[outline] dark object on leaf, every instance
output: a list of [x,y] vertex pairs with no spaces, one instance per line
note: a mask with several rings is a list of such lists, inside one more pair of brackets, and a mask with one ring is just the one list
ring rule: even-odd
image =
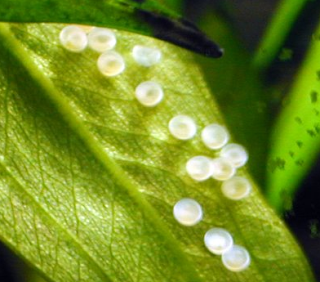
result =
[[153,31],[154,36],[159,39],[167,41],[179,46],[212,58],[220,58],[223,54],[223,49],[217,44],[210,39],[191,22],[184,19],[171,19],[162,15],[152,12],[139,9],[136,9],[136,12],[139,18],[151,26]]

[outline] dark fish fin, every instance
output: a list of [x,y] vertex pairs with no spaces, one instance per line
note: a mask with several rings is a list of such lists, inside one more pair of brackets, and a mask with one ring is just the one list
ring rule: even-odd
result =
[[182,24],[196,31],[200,31],[201,32],[199,28],[192,22],[187,19],[181,18],[179,20],[181,24]]
[[192,23],[190,21],[182,19],[171,19],[160,14],[153,12],[147,11],[140,9],[136,9],[136,13],[140,20],[141,20],[148,24],[152,29],[153,33],[156,38],[164,40],[179,46],[190,50],[208,57],[215,58],[220,58],[223,54],[223,50],[220,46],[210,39]]

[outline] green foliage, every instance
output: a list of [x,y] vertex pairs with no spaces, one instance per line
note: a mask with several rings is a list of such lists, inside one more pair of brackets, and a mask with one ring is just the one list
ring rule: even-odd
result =
[[[0,239],[49,281],[57,282],[90,281],[191,281],[286,281],[309,282],[314,280],[304,256],[290,234],[265,201],[256,187],[250,197],[240,202],[232,202],[222,196],[219,183],[213,180],[196,183],[187,176],[184,167],[188,158],[200,154],[214,156],[200,141],[199,131],[194,140],[185,142],[175,140],[168,132],[167,123],[175,114],[188,114],[196,119],[199,129],[212,122],[226,123],[235,141],[240,142],[248,148],[250,155],[249,170],[259,182],[263,184],[267,156],[269,160],[267,191],[268,200],[280,212],[291,207],[294,192],[319,153],[319,70],[316,65],[320,56],[319,38],[320,30],[315,34],[311,49],[291,89],[270,138],[269,89],[260,77],[278,54],[280,61],[292,58],[292,50],[286,49],[282,44],[307,1],[284,0],[280,4],[253,59],[236,37],[234,31],[216,14],[201,19],[203,28],[225,48],[226,54],[223,59],[216,61],[201,58],[170,44],[133,34],[118,32],[119,43],[116,48],[125,56],[127,67],[122,76],[107,79],[98,72],[96,65],[97,54],[89,50],[82,54],[69,53],[60,46],[57,36],[62,25],[44,24],[0,24]],[[0,20],[10,22],[71,22],[112,27],[146,35],[155,34],[150,26],[137,17],[136,8],[159,12],[165,16],[176,20],[180,17],[166,6],[181,12],[181,0],[146,1],[38,0],[2,0],[0,7]],[[206,231],[213,226],[225,227],[233,234],[236,243],[247,247],[252,257],[252,266],[240,273],[233,273],[223,268],[220,258],[209,253],[204,247],[203,238]],[[183,197],[195,198],[203,206],[205,213],[204,220],[195,227],[181,227],[172,217],[173,204]],[[164,86],[165,100],[156,108],[145,108],[138,104],[133,95],[135,87],[144,80],[156,80]],[[146,44],[160,48],[164,54],[162,63],[152,68],[137,67],[129,52],[135,44]],[[318,235],[318,224],[309,225],[314,237]],[[238,174],[251,178],[247,170],[241,169]]]
[[272,62],[281,48],[292,27],[303,8],[304,8],[309,0],[283,0],[279,2],[279,6],[274,15],[268,27],[267,28],[259,46],[256,54],[253,60],[254,67],[260,70],[265,70]]
[[[72,0],[65,1],[53,0],[37,0],[33,1],[21,0],[4,0],[1,2],[0,13],[0,17],[2,21],[13,22],[53,22],[72,23],[93,24],[99,26],[101,25],[126,29],[144,34],[151,35],[151,29],[145,24],[139,21],[134,13],[135,7],[138,6],[137,2],[128,0],[127,2],[116,0],[110,0],[97,2],[93,5],[92,1],[88,0],[82,0],[78,1]],[[156,6],[157,10],[165,12],[163,8],[155,2],[151,0],[146,2],[151,3],[148,7]]]
[[[0,146],[1,159],[0,164],[0,238],[46,277],[53,281],[218,281],[314,281],[308,265],[299,248],[284,226],[265,202],[255,186],[251,197],[239,202],[228,201],[221,194],[218,182],[211,180],[197,184],[187,176],[183,166],[187,159],[198,154],[212,155],[197,138],[188,142],[174,140],[168,133],[167,122],[173,115],[182,113],[194,116],[200,128],[211,122],[223,122],[220,112],[191,54],[171,45],[146,38],[119,32],[119,51],[127,58],[126,72],[115,79],[106,79],[99,74],[95,65],[97,54],[90,51],[80,55],[67,52],[60,47],[58,41],[59,25],[12,25],[2,24],[0,28],[0,82],[1,88],[0,127],[1,131]],[[212,226],[226,227],[233,234],[236,243],[247,247],[252,257],[252,265],[242,273],[232,273],[223,268],[220,258],[209,253],[203,246],[203,234]],[[173,204],[182,197],[193,197],[201,203],[205,212],[204,221],[192,228],[181,227],[172,217]],[[138,104],[133,96],[135,86],[142,81],[151,79],[163,84],[166,95],[164,103],[155,108],[145,108]],[[129,53],[133,45],[141,42],[161,48],[164,56],[162,63],[154,68],[146,69],[135,65]],[[239,173],[250,177],[244,169]]]
[[[220,48],[216,43],[212,41],[196,27],[185,20],[181,16],[154,0],[130,0],[126,1],[116,0],[110,0],[97,2],[90,0],[82,0],[78,1],[72,0],[36,0],[32,1],[24,0],[2,0],[0,7],[0,20],[8,22],[51,22],[88,24],[98,26],[106,26],[155,37],[196,52],[209,57],[221,57],[222,53]],[[173,7],[177,10],[178,2],[175,0],[167,0],[166,4]]]
[[303,178],[308,172],[318,156],[320,148],[320,103],[319,99],[320,83],[319,66],[318,61],[320,57],[320,43],[319,39],[320,29],[318,28],[313,40],[312,45],[304,62],[286,99],[286,101],[281,113],[273,129],[271,143],[271,149],[269,157],[268,184],[267,196],[271,204],[280,212],[290,209],[294,197],[294,193]]

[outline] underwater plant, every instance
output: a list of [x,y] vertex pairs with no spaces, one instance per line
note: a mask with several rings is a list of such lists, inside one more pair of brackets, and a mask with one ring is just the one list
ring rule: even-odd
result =
[[[247,52],[224,16],[215,10],[205,11],[198,26],[181,16],[182,1],[130,0],[1,0],[0,10],[0,240],[27,264],[23,267],[40,275],[25,280],[42,279],[55,282],[94,281],[156,281],[202,282],[217,281],[315,281],[310,265],[297,242],[280,217],[294,197],[301,182],[315,162],[320,145],[319,105],[318,96],[319,81],[318,60],[320,56],[319,30],[315,31],[293,83],[266,85],[266,74],[275,60],[290,60],[292,51],[284,48],[285,40],[308,1],[283,0],[275,12],[256,52]],[[269,110],[276,99],[279,109],[277,114]],[[286,100],[274,98],[286,91]]]

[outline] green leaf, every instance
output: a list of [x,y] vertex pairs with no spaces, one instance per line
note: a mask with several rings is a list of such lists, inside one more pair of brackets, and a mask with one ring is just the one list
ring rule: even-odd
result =
[[166,6],[172,10],[182,15],[184,10],[185,2],[184,0],[157,0],[158,3],[163,3],[164,6]]
[[[53,0],[37,0],[33,1],[19,0],[3,0],[0,10],[0,17],[2,21],[15,22],[52,22],[75,23],[102,25],[127,29],[145,34],[151,35],[151,30],[149,26],[138,21],[137,17],[134,12],[140,6],[139,1],[127,1],[111,0],[96,2],[95,3],[90,0],[82,0],[78,1],[70,0],[65,1]],[[177,16],[154,1],[148,0],[147,5],[149,9],[153,8],[157,11],[162,12],[170,16]]]
[[[82,54],[69,53],[59,46],[58,37],[60,25],[14,25],[10,28],[2,23],[0,30],[0,137],[0,238],[51,281],[157,281],[204,281],[315,281],[307,262],[291,235],[262,198],[256,186],[250,197],[237,203],[222,197],[219,183],[213,180],[197,183],[188,178],[184,166],[189,157],[201,154],[214,156],[201,142],[198,133],[195,139],[185,142],[175,140],[168,132],[167,123],[175,114],[187,114],[196,119],[199,129],[211,122],[223,123],[220,112],[204,81],[201,73],[191,54],[168,44],[140,36],[119,32],[117,49],[125,56],[127,66],[126,71],[118,77],[107,79],[96,70],[97,54],[89,50]],[[227,228],[232,234],[236,243],[245,246],[251,254],[252,262],[248,269],[239,273],[230,272],[223,267],[220,258],[209,253],[204,247],[203,236],[208,229],[215,226]],[[182,227],[173,218],[172,209],[176,201],[184,197],[194,198],[202,205],[205,213],[203,221],[194,227]],[[155,108],[146,108],[137,103],[133,95],[135,87],[144,80],[156,80],[164,86],[165,100]],[[162,63],[152,68],[137,67],[130,55],[133,45],[140,43],[158,47],[163,53]],[[243,168],[238,174],[250,177]]]
[[25,267],[24,272],[22,277],[24,282],[49,282],[49,280],[46,280],[44,277],[44,276],[39,275],[39,273],[29,266],[24,265],[26,266]]
[[[0,7],[0,21],[5,22],[41,22],[74,23],[88,24],[98,26],[106,26],[151,36],[158,38],[209,57],[217,58],[222,56],[223,50],[216,43],[211,40],[195,26],[158,2],[153,0],[107,0],[99,2],[92,0],[2,0]],[[171,1],[172,6],[175,3]]]
[[273,16],[269,25],[266,30],[264,35],[258,47],[257,51],[253,60],[253,65],[257,68],[262,70],[267,68],[272,62],[274,60],[288,35],[293,25],[303,9],[309,0],[282,0],[279,5]]
[[271,141],[271,150],[269,160],[267,195],[269,202],[276,208],[278,212],[282,212],[291,208],[292,199],[297,188],[319,155],[320,147],[320,103],[319,99],[320,85],[320,69],[317,62],[320,58],[320,43],[319,39],[320,27],[316,32],[310,49],[302,66],[287,97],[282,110],[273,129]]

